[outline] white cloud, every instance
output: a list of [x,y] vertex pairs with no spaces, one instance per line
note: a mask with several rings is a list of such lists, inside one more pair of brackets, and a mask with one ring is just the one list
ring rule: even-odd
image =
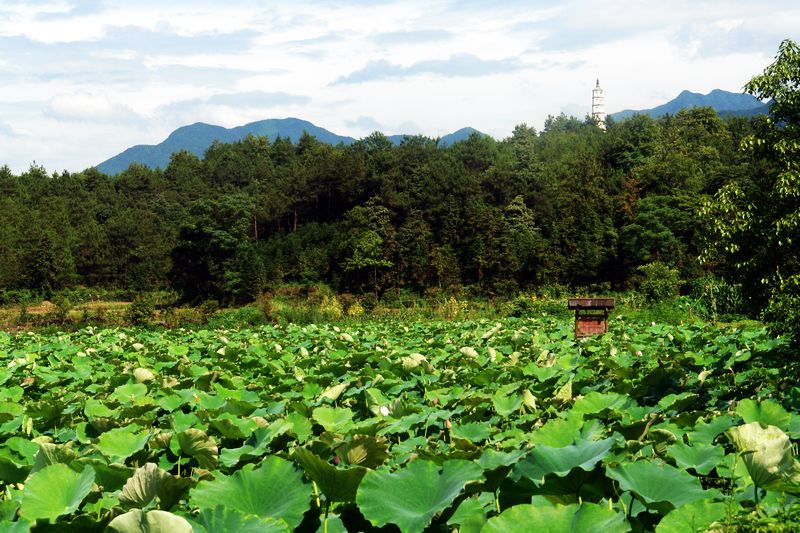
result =
[[67,121],[108,122],[128,122],[142,118],[125,104],[111,99],[105,94],[101,92],[78,91],[73,93],[56,95],[50,100],[48,110],[50,115],[57,119]]
[[107,2],[95,0],[4,0],[0,16],[0,116],[7,127],[0,126],[0,161],[21,172],[33,159],[51,168],[83,169],[132,145],[158,143],[177,127],[201,120],[229,127],[261,119],[295,115],[344,135],[361,136],[379,128],[389,134],[417,132],[436,137],[469,125],[503,139],[522,121],[539,129],[547,115],[563,111],[581,116],[588,107],[595,78],[600,78],[609,112],[630,108],[649,108],[671,99],[684,89],[705,93],[715,88],[736,91],[770,62],[783,38],[800,39],[800,9],[792,0],[771,1],[769,8],[744,0],[732,0],[722,8],[716,2],[690,0],[657,3],[610,0],[601,4],[584,0],[555,4],[539,0],[506,0],[495,2],[443,0],[334,1],[324,0],[277,1],[267,5],[253,2],[175,1]]

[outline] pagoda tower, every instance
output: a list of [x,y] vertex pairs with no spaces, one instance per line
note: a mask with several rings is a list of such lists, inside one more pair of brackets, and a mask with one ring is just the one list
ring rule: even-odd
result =
[[598,78],[595,87],[592,92],[592,108],[591,115],[593,119],[597,124],[599,128],[605,131],[606,127],[606,117],[603,92],[599,84],[599,78]]

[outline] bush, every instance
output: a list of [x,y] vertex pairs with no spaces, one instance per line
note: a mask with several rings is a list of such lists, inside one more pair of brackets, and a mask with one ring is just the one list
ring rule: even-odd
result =
[[678,271],[659,261],[640,266],[637,270],[642,274],[643,279],[639,287],[640,292],[647,303],[655,303],[674,298],[678,293],[680,282]]
[[154,316],[155,312],[155,305],[153,300],[149,295],[143,296],[140,295],[136,297],[127,309],[124,316],[125,321],[129,324],[135,326],[147,326]]
[[267,323],[267,319],[259,307],[248,306],[233,310],[216,312],[208,321],[208,326],[212,328],[235,328],[259,326]]
[[324,296],[319,306],[319,311],[325,319],[332,320],[340,320],[343,314],[343,309],[341,304],[336,296]]
[[53,317],[54,321],[60,324],[64,324],[67,321],[68,315],[73,306],[70,300],[64,295],[60,295],[55,298],[54,302],[55,308],[53,312]]
[[787,293],[778,295],[772,298],[763,313],[763,320],[768,323],[771,334],[784,336],[795,346],[800,346],[800,294]]
[[708,276],[694,280],[691,295],[707,317],[715,319],[720,315],[742,314],[745,310],[743,297],[740,285],[730,283],[722,279],[711,276]]
[[350,318],[359,318],[363,316],[365,312],[364,308],[358,300],[355,300],[347,309],[347,316]]

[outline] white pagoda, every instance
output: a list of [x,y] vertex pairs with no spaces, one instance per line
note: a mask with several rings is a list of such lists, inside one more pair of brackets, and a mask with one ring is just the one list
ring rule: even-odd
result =
[[592,92],[592,109],[591,114],[593,119],[597,124],[599,128],[605,131],[606,127],[606,117],[603,92],[599,84],[599,78],[598,78],[595,87]]

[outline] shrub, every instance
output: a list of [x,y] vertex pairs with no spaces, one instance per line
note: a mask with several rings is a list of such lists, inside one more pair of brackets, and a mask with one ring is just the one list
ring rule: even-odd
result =
[[642,274],[643,279],[638,289],[647,303],[653,303],[663,301],[677,296],[680,283],[678,271],[659,261],[640,266],[637,270]]
[[792,293],[786,293],[778,295],[772,298],[763,313],[763,320],[768,323],[771,334],[784,336],[795,346],[800,346],[800,290],[798,294]]
[[67,321],[68,315],[71,310],[73,306],[70,300],[64,295],[60,295],[55,298],[54,302],[55,308],[53,312],[53,318],[55,322],[62,324]]
[[364,308],[358,300],[355,300],[347,309],[347,316],[351,318],[359,318],[363,316],[365,312]]
[[711,276],[707,276],[695,280],[693,284],[691,296],[697,303],[697,305],[705,311],[705,315],[715,320],[718,315],[722,315],[739,314],[745,311],[743,297],[740,284],[732,284],[722,279]]
[[124,318],[127,323],[134,326],[146,326],[154,316],[155,312],[155,305],[152,298],[148,295],[139,295],[134,300],[126,310]]
[[342,306],[337,297],[335,296],[329,296],[325,295],[323,298],[319,306],[319,311],[325,319],[332,320],[337,320],[341,319],[343,312]]

